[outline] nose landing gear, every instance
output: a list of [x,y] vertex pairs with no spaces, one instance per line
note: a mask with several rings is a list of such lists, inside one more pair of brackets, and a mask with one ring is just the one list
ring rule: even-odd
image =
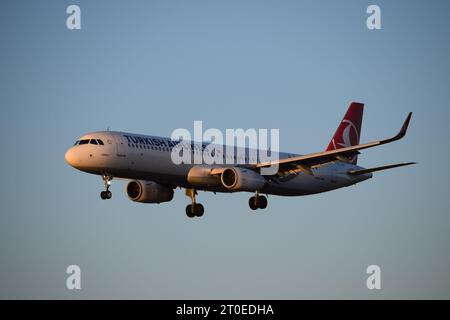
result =
[[106,199],[110,199],[112,196],[112,195],[111,191],[107,190],[109,191],[103,191],[100,193],[101,199],[106,200]]
[[196,199],[197,191],[194,189],[186,189],[186,195],[190,197],[191,198],[192,204],[187,205],[186,208],[186,215],[190,218],[203,216],[204,212],[204,208],[202,204],[198,203],[196,203]]
[[112,181],[113,177],[105,174],[105,175],[102,176],[103,182],[104,180],[104,185],[106,190],[101,192],[100,195],[100,196],[102,200],[111,199],[112,195],[112,192],[108,190],[111,184],[111,179]]
[[254,196],[249,199],[249,206],[252,210],[261,209],[265,209],[267,206],[268,202],[266,197],[264,196],[260,196],[258,192],[256,192]]

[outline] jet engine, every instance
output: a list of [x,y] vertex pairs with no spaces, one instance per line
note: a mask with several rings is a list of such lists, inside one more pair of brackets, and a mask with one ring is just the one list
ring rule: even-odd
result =
[[148,203],[158,203],[172,201],[174,193],[173,189],[159,184],[151,181],[133,180],[128,183],[126,187],[126,192],[130,200],[137,202]]
[[266,182],[263,176],[256,172],[249,169],[236,167],[232,167],[224,170],[221,175],[221,179],[222,185],[226,188],[231,191],[246,191],[253,192],[261,190],[264,186]]

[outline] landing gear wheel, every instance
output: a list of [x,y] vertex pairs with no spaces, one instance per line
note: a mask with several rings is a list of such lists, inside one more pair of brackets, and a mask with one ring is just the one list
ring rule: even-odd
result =
[[203,216],[204,212],[204,208],[202,204],[195,203],[186,206],[186,215],[190,218]]
[[186,206],[186,215],[190,218],[192,218],[196,216],[195,211],[193,205],[192,206],[191,204]]
[[197,192],[196,190],[191,188],[187,188],[186,190],[186,194],[191,200],[191,204],[190,204],[186,206],[186,215],[190,218],[203,216],[204,212],[204,208],[202,204],[198,203],[196,203],[196,198]]
[[261,196],[260,195],[258,203],[259,202],[258,206],[260,210],[261,209],[265,209],[267,206],[268,202],[266,197],[265,196]]
[[253,210],[259,209],[258,208],[258,202],[256,197],[250,197],[249,202],[249,207]]
[[252,210],[261,209],[265,209],[267,206],[268,202],[266,197],[257,195],[249,198],[249,206]]
[[100,196],[102,200],[106,200],[107,198],[107,192],[106,191],[102,191],[100,194]]
[[204,208],[202,204],[195,204],[195,205],[194,209],[195,208],[194,212],[195,210],[195,214],[198,218],[199,217],[203,216],[204,212]]
[[112,192],[108,190],[107,192],[106,190],[106,199],[111,199],[112,195]]

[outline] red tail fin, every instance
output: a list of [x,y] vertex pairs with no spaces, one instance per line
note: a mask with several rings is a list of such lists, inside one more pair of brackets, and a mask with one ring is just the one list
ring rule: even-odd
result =
[[[349,107],[345,115],[337,129],[335,133],[326,150],[327,151],[337,149],[360,144],[359,143],[362,121],[363,114],[364,104],[355,102],[352,102]],[[349,159],[351,163],[356,164],[357,162],[357,156],[352,157],[354,158]]]

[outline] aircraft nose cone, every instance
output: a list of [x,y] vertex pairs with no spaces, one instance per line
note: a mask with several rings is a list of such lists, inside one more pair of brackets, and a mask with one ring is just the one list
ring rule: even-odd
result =
[[72,149],[74,148],[70,148],[65,154],[65,161],[70,165],[73,167],[75,167],[77,163],[77,159],[76,157],[75,150]]

